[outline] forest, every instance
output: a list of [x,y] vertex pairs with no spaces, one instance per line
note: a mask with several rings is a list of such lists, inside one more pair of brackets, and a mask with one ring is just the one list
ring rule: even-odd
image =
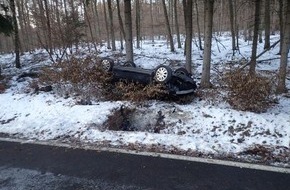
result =
[[[290,21],[289,10],[289,0],[257,0],[253,1],[245,0],[169,0],[139,0],[129,1],[107,0],[19,0],[1,0],[1,18],[0,53],[16,52],[16,67],[20,67],[19,55],[24,52],[32,52],[36,49],[45,49],[51,56],[51,61],[56,62],[52,55],[57,55],[57,60],[61,60],[67,54],[77,51],[79,46],[87,44],[90,51],[98,52],[98,45],[104,45],[109,49],[116,52],[116,43],[121,42],[120,50],[126,48],[126,60],[133,60],[133,48],[132,41],[136,42],[136,49],[140,48],[140,42],[145,40],[166,37],[172,53],[178,48],[184,48],[186,59],[186,69],[192,73],[192,43],[195,38],[194,44],[204,53],[203,61],[204,67],[201,80],[201,87],[211,87],[210,80],[211,45],[213,37],[220,35],[224,32],[230,32],[232,39],[232,45],[233,57],[239,50],[238,40],[241,38],[252,43],[252,50],[251,59],[249,63],[249,72],[252,76],[255,72],[257,53],[257,43],[264,43],[265,52],[275,45],[280,44],[281,62],[277,89],[278,93],[286,92],[286,81],[287,56],[289,49],[289,25]],[[280,40],[270,45],[270,35],[280,33]],[[174,46],[174,39],[178,44]]]

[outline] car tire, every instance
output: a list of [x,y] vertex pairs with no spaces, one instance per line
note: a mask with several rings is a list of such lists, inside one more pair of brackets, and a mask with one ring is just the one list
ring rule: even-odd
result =
[[172,71],[170,67],[163,65],[159,65],[161,66],[158,66],[155,70],[154,78],[156,82],[157,81],[159,83],[165,83],[169,81],[171,79],[172,75]]
[[124,64],[124,66],[129,67],[136,67],[136,64],[134,62],[130,61],[126,61]]
[[112,69],[114,65],[114,61],[112,59],[108,58],[105,58],[101,60],[101,65],[102,69],[106,72],[108,72],[112,71]]
[[191,75],[186,69],[181,67],[181,68],[176,69],[174,72],[176,75],[180,75],[191,76]]

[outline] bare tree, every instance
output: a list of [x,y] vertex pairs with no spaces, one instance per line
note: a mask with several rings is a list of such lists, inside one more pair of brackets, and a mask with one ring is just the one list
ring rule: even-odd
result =
[[10,0],[10,7],[12,12],[12,16],[14,32],[14,38],[15,54],[15,64],[16,68],[21,68],[20,59],[20,43],[19,34],[17,18],[16,12],[16,8],[14,0]]
[[268,49],[270,46],[270,22],[271,24],[270,17],[270,0],[265,0],[264,18],[265,32],[265,36],[264,49]]
[[284,37],[284,30],[283,15],[283,7],[285,2],[283,1],[285,0],[281,0],[277,1],[279,2],[279,12],[278,10],[279,18],[280,34],[280,38],[281,40],[280,45],[280,49],[278,54],[281,54],[282,48]]
[[236,32],[235,34],[234,18],[234,11],[233,4],[232,0],[228,0],[229,9],[230,17],[230,23],[231,33],[232,41],[232,45],[233,57],[235,54],[236,46],[235,41],[236,43],[235,39],[235,36]]
[[204,47],[204,51],[203,64],[201,82],[201,87],[204,88],[209,88],[211,87],[210,78],[211,57],[212,37],[213,19],[213,15],[214,1],[216,0],[204,0],[205,14],[205,32]]
[[162,5],[164,14],[166,27],[167,31],[168,39],[170,43],[170,51],[173,52],[175,51],[174,46],[173,39],[171,31],[170,22],[169,24],[169,19],[166,6],[165,0],[162,0]]
[[114,32],[114,28],[113,15],[112,4],[111,0],[107,0],[108,4],[109,20],[110,29],[110,33],[112,44],[112,50],[115,51],[116,49],[115,36]]
[[132,24],[131,7],[131,0],[124,0],[124,7],[125,21],[126,45],[126,61],[133,61],[133,50],[132,33]]
[[178,0],[174,0],[174,14],[175,26],[177,38],[178,48],[181,48],[181,44],[180,33],[179,28],[178,15],[177,4]]
[[288,56],[290,45],[290,3],[288,0],[287,3],[286,7],[287,6],[285,14],[284,37],[283,35],[282,46],[280,62],[280,66],[278,76],[278,85],[276,91],[276,93],[280,94],[283,93],[287,92],[286,83],[286,78],[287,64]]
[[46,23],[47,27],[48,43],[48,51],[51,56],[53,54],[52,41],[52,33],[51,29],[50,16],[50,12],[47,0],[44,0],[45,11],[46,15]]
[[85,20],[89,28],[89,32],[91,37],[91,40],[94,46],[95,50],[97,50],[96,43],[96,41],[93,34],[92,24],[91,23],[90,18],[87,8],[88,4],[89,5],[87,1],[83,0],[83,4],[84,8],[83,6],[84,10]]
[[199,49],[202,50],[203,50],[202,42],[201,37],[200,23],[199,20],[199,10],[197,2],[197,0],[195,0],[196,15],[196,19],[197,25],[198,35]]
[[151,31],[151,38],[153,43],[154,41],[154,29],[153,16],[153,12],[152,8],[153,10],[152,2],[153,4],[152,0],[150,0],[150,17]]
[[140,2],[139,0],[135,0],[135,4],[136,16],[136,38],[137,46],[138,50],[140,48],[141,34],[140,26],[141,14]]
[[186,68],[189,73],[192,73],[192,59],[191,61],[192,55],[192,1],[190,0],[183,0],[184,17],[185,22],[186,34],[185,50],[186,60],[186,65],[185,63]]
[[99,38],[101,38],[101,28],[100,21],[99,12],[97,4],[97,1],[93,1],[94,3],[94,7],[97,23],[97,27]]
[[249,74],[252,76],[254,76],[256,72],[255,73],[256,65],[256,57],[257,51],[258,37],[260,21],[260,9],[261,1],[259,0],[255,0],[255,9],[254,26],[253,43],[252,48],[252,52],[251,56],[250,65]]
[[[116,0],[117,4],[117,8],[118,16],[119,24],[121,32],[122,38],[125,39],[125,32],[123,22],[121,15],[120,6],[119,0]],[[121,49],[123,49],[123,43],[121,39]]]
[[107,44],[107,48],[110,49],[111,49],[110,40],[109,26],[108,25],[107,13],[105,0],[103,0],[103,4],[104,16],[105,24],[106,32]]

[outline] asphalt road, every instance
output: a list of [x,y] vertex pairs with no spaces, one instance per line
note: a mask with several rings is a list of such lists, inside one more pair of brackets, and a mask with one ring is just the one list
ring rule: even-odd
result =
[[156,157],[135,155],[104,151],[88,150],[30,144],[24,144],[13,142],[4,142],[0,141],[0,190],[51,190],[82,190],[105,189],[112,190],[116,189],[168,190],[172,189],[189,190],[260,190],[289,190],[290,186],[290,174],[283,173],[242,168],[205,163]]

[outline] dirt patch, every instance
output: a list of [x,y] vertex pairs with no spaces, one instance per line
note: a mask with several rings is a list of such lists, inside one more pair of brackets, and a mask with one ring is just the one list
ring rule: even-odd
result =
[[115,109],[104,124],[104,129],[116,131],[145,131],[155,133],[160,133],[161,130],[165,129],[166,126],[164,121],[165,117],[161,110],[155,113],[148,114],[146,111],[135,108],[126,107],[122,105],[120,108]]

